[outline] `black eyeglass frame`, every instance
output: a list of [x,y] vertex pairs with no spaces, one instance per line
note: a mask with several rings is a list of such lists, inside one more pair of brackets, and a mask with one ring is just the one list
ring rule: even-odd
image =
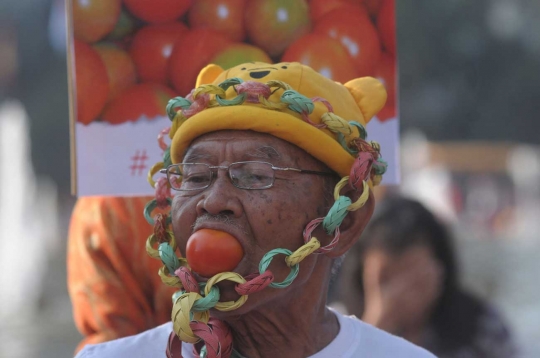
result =
[[[262,161],[241,161],[239,162],[234,162],[226,166],[214,166],[204,163],[183,163],[173,164],[159,171],[161,173],[167,175],[168,182],[171,183],[170,173],[170,169],[173,168],[188,164],[191,165],[203,165],[209,168],[211,175],[209,183],[205,187],[190,189],[177,189],[171,186],[172,189],[176,191],[200,191],[209,187],[214,181],[216,177],[215,173],[220,169],[227,170],[229,178],[234,186],[240,189],[249,190],[262,190],[272,188],[275,182],[275,171],[289,171],[302,174],[332,176],[336,175],[335,173],[302,169],[289,167],[277,167],[270,163]],[[272,183],[267,186],[259,188],[250,188],[237,186],[230,174],[230,167],[237,164],[248,164],[251,163],[268,164],[273,171]],[[175,173],[173,174],[183,176],[180,174]]]

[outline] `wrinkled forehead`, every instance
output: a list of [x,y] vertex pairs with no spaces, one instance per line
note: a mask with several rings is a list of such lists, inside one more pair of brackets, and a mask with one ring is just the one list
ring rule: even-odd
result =
[[204,134],[194,140],[189,146],[184,157],[184,162],[192,162],[196,159],[204,158],[209,159],[217,159],[226,155],[232,155],[240,160],[259,160],[275,162],[293,162],[318,161],[302,149],[293,144],[269,134],[252,131],[234,130],[224,130]]

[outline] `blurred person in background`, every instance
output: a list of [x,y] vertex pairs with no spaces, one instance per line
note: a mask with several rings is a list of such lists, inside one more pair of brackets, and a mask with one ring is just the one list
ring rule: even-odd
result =
[[123,198],[115,197],[80,197],[75,206],[70,225],[68,241],[68,289],[73,305],[76,326],[84,338],[77,348],[77,352],[87,344],[94,344],[136,334],[155,327],[169,321],[172,304],[170,297],[175,290],[162,284],[159,277],[156,273],[161,266],[159,261],[153,259],[145,252],[144,243],[152,232],[152,228],[141,218],[146,203],[152,198],[144,197]]
[[339,298],[348,312],[377,327],[404,338],[429,350],[438,356],[445,358],[502,357],[507,358],[516,356],[516,349],[508,330],[502,319],[492,307],[461,288],[458,279],[458,270],[451,236],[444,225],[419,202],[405,198],[393,197],[381,203],[364,235],[346,257],[338,285],[340,289]]

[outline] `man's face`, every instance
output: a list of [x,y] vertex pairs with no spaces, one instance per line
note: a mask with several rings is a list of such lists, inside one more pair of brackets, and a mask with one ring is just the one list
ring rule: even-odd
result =
[[[237,238],[244,250],[244,257],[234,271],[245,277],[249,274],[257,272],[259,263],[264,254],[275,248],[284,248],[294,251],[303,244],[302,231],[310,221],[327,213],[325,206],[323,177],[314,175],[279,171],[275,172],[275,181],[272,188],[261,190],[248,190],[236,188],[231,182],[226,170],[219,170],[211,186],[202,191],[192,192],[176,192],[172,207],[173,230],[181,251],[184,256],[187,242],[193,232],[205,228],[225,231]],[[330,171],[324,165],[299,148],[285,141],[270,135],[249,131],[220,131],[204,135],[195,140],[186,153],[183,162],[205,163],[215,166],[225,166],[237,161],[261,161],[268,162],[278,167],[290,167],[321,171]],[[311,277],[321,275],[316,264],[319,256],[312,255],[301,263],[300,274],[292,285],[286,289],[266,288],[264,291],[251,295],[245,306],[234,312],[247,311],[278,296],[285,295],[297,289]],[[274,273],[276,282],[282,281],[290,271],[284,261],[285,255],[276,255],[269,268]],[[221,292],[221,301],[237,299],[231,283],[219,284]]]

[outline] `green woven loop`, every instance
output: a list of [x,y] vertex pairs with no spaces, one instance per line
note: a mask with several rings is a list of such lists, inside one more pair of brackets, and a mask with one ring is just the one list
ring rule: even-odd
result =
[[168,168],[172,163],[170,152],[170,146],[164,151],[163,156],[163,166],[164,168]]
[[338,141],[343,148],[350,154],[354,156],[357,154],[358,154],[358,150],[350,148],[346,142],[345,137],[342,133],[337,133],[337,137]]
[[347,209],[352,203],[351,199],[345,196],[340,196],[338,200],[334,204],[326,216],[323,221],[323,226],[329,235],[333,233],[338,226],[340,226],[343,220],[348,213]]
[[[146,220],[149,224],[153,226],[155,224],[154,220],[151,215],[151,212],[157,207],[157,203],[156,199],[154,199],[147,203],[144,209],[144,216]],[[168,214],[166,221],[166,225],[170,225],[172,221],[170,216]],[[168,201],[169,206],[173,204],[171,198],[167,198],[167,203]]]
[[378,160],[373,163],[373,168],[375,175],[383,175],[387,170],[388,165],[386,161],[384,159],[380,158]]
[[186,109],[189,108],[192,103],[192,102],[185,98],[181,97],[175,97],[168,101],[168,103],[166,107],[166,111],[171,121],[173,121],[177,113],[175,109],[173,108],[181,107],[182,109]]
[[231,106],[238,105],[242,104],[245,100],[247,96],[248,95],[244,92],[232,99],[228,100],[229,99],[224,99],[217,95],[215,97],[216,101],[222,106]]
[[226,91],[229,87],[233,86],[238,85],[244,82],[241,78],[233,77],[235,78],[230,78],[225,80],[218,85],[221,88]]
[[161,243],[158,248],[158,252],[161,260],[165,266],[166,266],[170,273],[174,272],[180,267],[180,263],[171,246],[167,243]]
[[360,134],[360,138],[361,138],[364,140],[366,140],[367,136],[367,132],[364,126],[360,123],[356,121],[349,121],[349,124],[358,128]]
[[195,301],[192,308],[193,311],[206,311],[214,307],[218,303],[220,296],[219,288],[216,285],[212,286],[208,295],[204,296],[204,288],[206,285],[206,283],[198,283],[201,288],[200,293],[203,297]]
[[312,100],[294,90],[287,90],[283,92],[281,97],[281,101],[288,104],[289,109],[300,114],[303,113],[311,114],[314,109],[314,104]]
[[[266,271],[275,255],[282,254],[289,256],[293,253],[287,249],[278,248],[270,251],[264,255],[260,262],[259,267],[259,271],[261,275]],[[284,288],[290,285],[294,280],[298,274],[299,270],[299,264],[291,266],[291,271],[284,281],[280,282],[273,282],[268,286],[275,288]]]
[[[217,95],[215,97],[216,101],[222,106],[226,106],[239,105],[243,103],[247,97],[247,93],[243,93],[230,100],[224,99]],[[234,78],[227,79],[222,82],[218,85],[221,88],[225,91],[232,86],[238,85],[244,82],[242,79],[234,77]]]

